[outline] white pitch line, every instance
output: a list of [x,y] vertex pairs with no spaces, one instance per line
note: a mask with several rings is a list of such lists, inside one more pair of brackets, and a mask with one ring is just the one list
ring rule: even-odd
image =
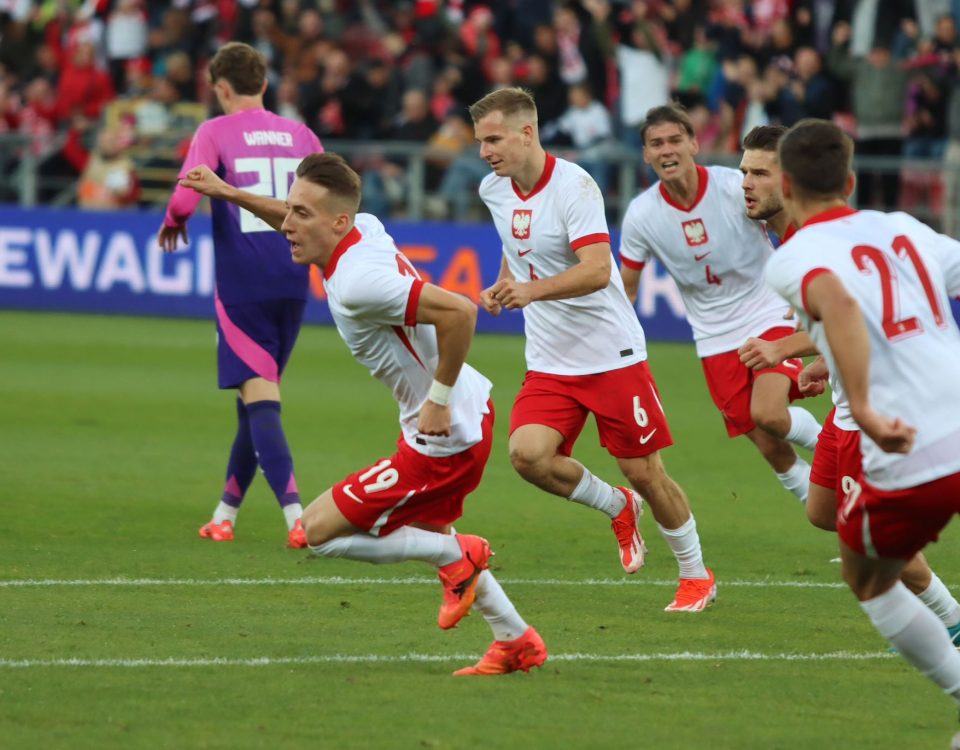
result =
[[[295,657],[265,657],[245,659],[210,658],[124,659],[0,659],[0,668],[87,667],[126,668],[175,667],[249,667],[314,665],[336,663],[404,663],[473,662],[480,654],[412,654],[380,655],[376,654],[356,655],[339,654]],[[716,653],[701,653],[697,652],[614,654],[568,653],[551,654],[547,662],[656,662],[777,661],[800,662],[845,661],[869,661],[893,658],[894,654],[883,652],[774,653],[770,654],[742,650]]]
[[[436,585],[438,579],[431,577],[378,578],[332,577],[180,579],[144,578],[60,579],[24,579],[0,580],[0,588],[17,588],[71,586],[85,587],[108,586],[261,586],[322,585],[339,586],[388,585]],[[583,579],[577,580],[555,579],[518,579],[504,578],[499,580],[501,584],[513,586],[637,586],[676,587],[676,579]],[[827,582],[776,580],[730,580],[718,579],[719,587],[839,589],[846,588],[843,582]]]

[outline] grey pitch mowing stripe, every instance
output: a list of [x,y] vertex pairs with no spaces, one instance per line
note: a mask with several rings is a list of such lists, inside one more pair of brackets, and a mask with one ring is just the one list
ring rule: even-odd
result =
[[[254,667],[311,665],[337,663],[427,663],[454,662],[471,663],[479,658],[480,654],[411,654],[381,655],[376,654],[356,655],[338,654],[292,657],[268,657],[241,659],[215,658],[165,658],[124,659],[118,658],[88,659],[80,658],[58,659],[0,659],[0,668],[14,669],[63,667],[86,668],[95,667],[118,668],[189,667]],[[841,651],[821,653],[765,653],[742,650],[714,653],[695,652],[612,654],[570,653],[551,654],[547,663],[564,662],[687,662],[787,661],[794,662],[852,661],[871,661],[892,658],[896,655],[885,652],[855,652]]]
[[[211,579],[147,578],[51,579],[22,579],[0,580],[0,588],[21,588],[55,586],[76,586],[85,587],[108,586],[230,586],[349,585],[353,586],[374,585],[437,585],[437,577],[372,578],[331,576],[326,577],[278,578],[217,578]],[[573,580],[557,579],[497,578],[502,584],[513,586],[640,586],[675,587],[678,581],[671,579],[648,579],[636,578],[586,579]],[[730,580],[718,579],[718,587],[842,589],[847,587],[841,582],[830,582],[775,580]]]

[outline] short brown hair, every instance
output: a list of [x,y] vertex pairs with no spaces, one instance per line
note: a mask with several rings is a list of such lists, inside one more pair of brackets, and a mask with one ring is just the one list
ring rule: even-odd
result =
[[214,83],[221,79],[227,81],[238,95],[258,95],[262,92],[267,73],[266,59],[260,52],[248,44],[237,42],[230,42],[221,47],[210,62],[209,69],[210,81]]
[[537,108],[532,94],[527,90],[521,87],[508,87],[493,91],[474,103],[469,109],[472,120],[475,123],[492,113],[498,111],[502,112],[505,118],[524,112],[531,114],[535,123],[537,119]]
[[693,124],[685,108],[677,102],[650,108],[640,129],[641,139],[645,146],[645,136],[648,129],[654,126],[669,123],[681,125],[692,139],[695,135]]
[[311,154],[303,159],[296,170],[297,178],[305,180],[327,189],[329,193],[341,199],[352,207],[353,214],[358,210],[361,199],[361,178],[347,163],[342,157],[337,154],[329,152]]
[[756,126],[744,137],[742,145],[743,150],[757,150],[773,152],[777,151],[779,141],[786,132],[787,128],[781,125],[771,125],[767,126]]
[[800,121],[786,132],[780,141],[778,150],[781,169],[791,177],[795,190],[803,197],[846,197],[846,187],[851,168],[853,152],[853,141],[836,124],[825,120],[808,118]]

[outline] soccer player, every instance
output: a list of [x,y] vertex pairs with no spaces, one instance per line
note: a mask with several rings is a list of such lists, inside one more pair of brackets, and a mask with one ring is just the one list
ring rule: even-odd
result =
[[[301,520],[302,508],[291,454],[282,425],[279,383],[300,330],[308,289],[308,270],[291,262],[286,242],[251,212],[216,199],[211,203],[216,275],[215,305],[218,337],[218,381],[220,389],[237,389],[237,427],[227,467],[225,488],[211,520],[200,528],[200,537],[217,541],[232,541],[238,511],[259,464],[282,509],[288,529],[288,547],[303,548],[307,543]],[[305,126],[264,110],[262,97],[266,88],[266,63],[261,53],[243,43],[225,44],[212,59],[209,70],[212,86],[225,115],[207,121],[197,129],[180,173],[181,177],[200,164],[209,167],[231,184],[265,196],[286,197],[292,175],[303,156],[323,150],[316,136]],[[178,185],[170,201],[157,241],[166,252],[176,250],[179,240],[187,241],[186,225],[202,195]]]
[[748,198],[749,217],[743,210],[742,176],[736,169],[699,166],[693,161],[699,147],[687,112],[674,104],[651,108],[642,129],[644,161],[652,167],[661,180],[632,201],[623,220],[620,249],[624,287],[632,300],[636,297],[641,272],[648,261],[656,257],[676,281],[685,306],[712,399],[722,414],[729,437],[744,435],[755,444],[784,487],[805,503],[809,484],[810,465],[796,454],[791,442],[812,450],[821,427],[806,409],[788,404],[802,395],[795,384],[803,363],[795,358],[763,371],[752,372],[741,363],[737,350],[751,336],[773,341],[794,333],[787,306],[763,284],[763,268],[772,251],[764,226],[752,218],[761,208]]
[[[509,450],[511,463],[522,477],[543,490],[595,509],[610,517],[625,572],[633,573],[643,565],[645,549],[638,525],[642,497],[648,501],[661,532],[678,561],[680,584],[666,611],[701,612],[717,597],[714,575],[704,564],[696,523],[683,490],[666,474],[659,450],[673,444],[655,383],[647,364],[644,335],[614,268],[602,196],[593,179],[581,167],[546,153],[539,141],[536,106],[530,94],[521,88],[504,88],[489,94],[470,107],[481,156],[494,170],[481,182],[480,195],[490,211],[502,243],[503,256],[498,281],[481,293],[481,305],[494,316],[504,308],[524,310],[527,372],[511,414]],[[636,491],[607,484],[570,456],[589,413],[596,418],[602,442]]]
[[[826,419],[819,435],[812,463],[809,494],[805,508],[808,519],[815,527],[836,532],[837,496],[843,497],[854,486],[861,473],[860,430],[850,415],[849,405],[837,378],[829,375],[823,357],[819,357],[800,373],[798,384],[802,392],[821,393],[829,376],[834,408]],[[783,206],[782,177],[776,146],[787,129],[781,126],[759,126],[746,135],[740,168],[743,175],[743,188],[748,214],[753,207],[752,218],[764,220],[783,242],[797,230]],[[960,645],[960,604],[930,567],[922,553],[917,553],[906,565],[901,574],[903,584],[942,620],[955,644]],[[772,342],[752,337],[740,350],[741,361],[753,370],[770,368],[791,357],[819,354],[808,333],[800,331],[792,335]]]
[[294,263],[320,267],[336,328],[356,359],[393,393],[400,410],[401,435],[396,453],[351,474],[319,496],[305,511],[303,519],[309,546],[316,555],[377,563],[417,560],[437,566],[444,593],[437,624],[444,629],[455,627],[474,605],[493,629],[495,641],[477,664],[458,670],[455,675],[496,675],[543,665],[548,650],[536,630],[523,620],[487,567],[492,552],[485,538],[453,533],[452,524],[461,516],[465,497],[477,487],[491,449],[494,417],[489,380],[464,362],[475,332],[476,308],[468,299],[423,282],[374,215],[357,213],[360,201],[360,177],[338,155],[317,153],[302,160],[286,202],[230,187],[204,167],[191,171],[181,183],[250,210],[286,236]]
[[831,122],[803,120],[785,134],[779,145],[785,207],[801,229],[767,264],[766,281],[794,307],[845,393],[852,417],[861,429],[862,477],[848,487],[837,517],[843,576],[873,624],[903,657],[960,703],[960,655],[934,614],[906,589],[899,579],[907,560],[933,540],[960,509],[960,398],[955,387],[960,377],[960,334],[950,312],[949,297],[960,294],[960,243],[938,234],[906,214],[852,210],[845,202],[853,188],[851,139]]

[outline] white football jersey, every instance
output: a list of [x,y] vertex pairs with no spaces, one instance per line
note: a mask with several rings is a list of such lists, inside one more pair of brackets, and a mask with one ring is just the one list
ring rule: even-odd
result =
[[698,356],[705,357],[738,349],[751,336],[756,336],[774,327],[795,325],[795,321],[784,319],[790,308],[763,283],[763,269],[773,250],[763,225],[746,217],[741,172],[730,168],[698,166],[699,192],[693,205],[685,209],[674,202],[660,181],[632,200],[624,217],[621,235],[620,253],[623,264],[636,268],[656,257],[674,279],[681,294],[694,337]]
[[462,452],[482,439],[482,418],[488,411],[487,403],[492,385],[485,377],[467,364],[463,365],[451,396],[451,435],[447,437],[425,436],[417,432],[417,418],[432,383],[438,360],[436,333],[432,325],[416,324],[417,305],[423,284],[411,263],[400,252],[380,221],[370,214],[358,214],[354,227],[339,244],[324,270],[324,285],[337,330],[356,359],[377,379],[390,388],[400,408],[400,423],[405,441],[415,450],[427,456],[446,456]]
[[864,434],[861,443],[865,477],[880,489],[894,490],[917,486],[960,471],[960,333],[952,315],[948,297],[960,295],[960,243],[939,234],[904,213],[889,214],[840,208],[821,214],[808,223],[776,253],[767,266],[766,277],[769,284],[797,309],[818,348],[826,358],[832,374],[837,372],[835,359],[827,342],[822,322],[812,319],[804,307],[806,284],[819,273],[833,272],[859,304],[868,330],[870,347],[869,390],[872,407],[885,417],[898,417],[917,429],[915,445],[909,455],[886,453]]
[[[610,241],[602,196],[594,180],[579,166],[548,154],[543,176],[526,197],[510,178],[489,174],[481,183],[480,196],[489,209],[502,242],[502,249],[511,273],[519,282],[558,275],[577,264],[576,250],[591,244]],[[609,283],[605,288],[584,296],[559,300],[532,302],[523,309],[526,339],[526,362],[529,370],[558,375],[583,375],[619,369],[646,359],[645,338],[637,317],[626,295],[614,262]]]

